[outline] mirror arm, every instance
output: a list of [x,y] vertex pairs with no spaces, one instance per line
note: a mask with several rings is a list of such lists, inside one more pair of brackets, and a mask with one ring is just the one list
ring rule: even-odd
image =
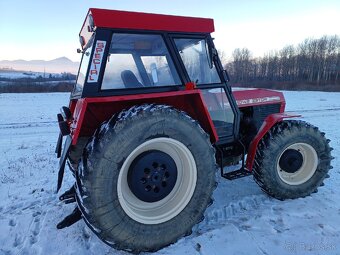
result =
[[222,73],[223,73],[223,77],[226,82],[229,82],[230,80],[229,74],[228,74],[227,70],[223,70]]

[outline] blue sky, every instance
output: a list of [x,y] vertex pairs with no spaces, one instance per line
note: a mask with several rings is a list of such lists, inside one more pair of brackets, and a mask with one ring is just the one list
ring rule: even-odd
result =
[[225,0],[211,0],[207,1],[191,0],[173,0],[169,1],[145,0],[61,0],[57,1],[45,0],[0,0],[0,8],[1,12],[0,19],[0,60],[26,59],[24,60],[41,59],[48,60],[63,56],[67,57],[77,62],[80,57],[75,50],[79,48],[78,37],[79,31],[88,9],[92,7],[123,10],[148,12],[214,18],[216,31],[213,35],[216,39],[215,43],[219,49],[224,51],[228,57],[235,48],[247,47],[252,51],[254,56],[262,55],[272,50],[279,49],[288,44],[296,44],[308,37],[318,38],[325,34],[332,35],[336,34],[340,35],[340,0],[239,0],[235,1]]

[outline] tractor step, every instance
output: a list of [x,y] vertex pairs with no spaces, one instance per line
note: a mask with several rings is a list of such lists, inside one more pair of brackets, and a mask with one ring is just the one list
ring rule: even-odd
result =
[[246,170],[242,168],[241,169],[230,172],[224,173],[223,172],[222,177],[223,177],[229,180],[232,180],[237,179],[251,175],[253,174],[247,170]]

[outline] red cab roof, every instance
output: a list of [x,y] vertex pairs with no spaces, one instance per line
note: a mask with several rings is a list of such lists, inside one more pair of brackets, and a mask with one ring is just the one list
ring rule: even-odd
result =
[[155,30],[177,32],[190,32],[209,33],[214,32],[214,24],[212,19],[191,17],[176,16],[170,15],[157,14],[111,10],[91,8],[88,12],[92,14],[95,26],[99,27],[108,28],[115,28],[145,30]]
[[101,28],[124,29],[140,30],[159,31],[194,33],[209,33],[214,32],[214,24],[213,19],[203,18],[189,17],[147,13],[113,10],[90,8],[81,30],[80,35],[84,37],[86,42],[91,33],[91,29],[89,29],[90,15],[92,18],[94,27]]

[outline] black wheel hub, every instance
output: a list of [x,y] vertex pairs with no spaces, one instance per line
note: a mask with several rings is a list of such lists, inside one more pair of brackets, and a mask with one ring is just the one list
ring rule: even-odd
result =
[[159,201],[167,196],[172,190],[177,180],[177,168],[175,163],[173,159],[167,154],[161,151],[155,150],[151,150],[142,153],[135,158],[131,164],[128,173],[127,179],[129,187],[132,192],[136,197],[145,202],[155,202]]
[[282,155],[279,161],[279,165],[282,170],[289,173],[294,173],[298,171],[301,167],[303,163],[303,157],[301,153],[297,150],[293,149],[287,149]]

